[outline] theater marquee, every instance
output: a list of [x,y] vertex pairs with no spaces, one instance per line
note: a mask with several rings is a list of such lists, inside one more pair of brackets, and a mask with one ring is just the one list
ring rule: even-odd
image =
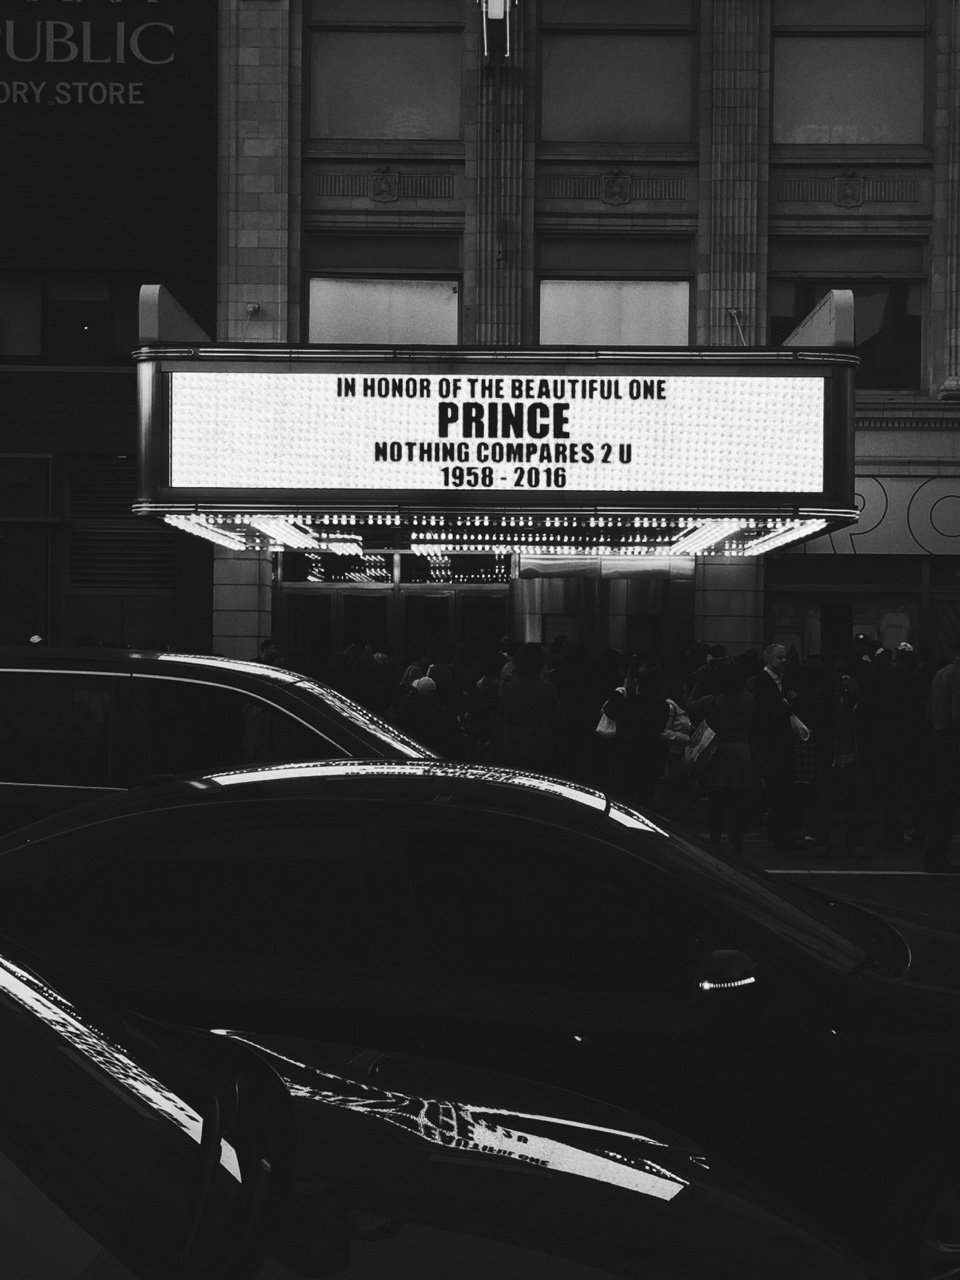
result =
[[140,351],[142,430],[140,511],[158,513],[194,532],[237,546],[344,548],[434,546],[445,551],[526,549],[638,554],[755,553],[853,520],[852,356],[792,350],[583,352],[553,349],[525,352],[425,351],[347,353],[312,349],[211,347],[185,351],[149,347]]

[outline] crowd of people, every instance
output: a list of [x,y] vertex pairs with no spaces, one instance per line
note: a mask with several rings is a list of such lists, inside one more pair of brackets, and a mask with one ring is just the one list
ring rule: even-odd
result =
[[448,653],[426,652],[403,669],[369,646],[355,645],[315,674],[388,719],[443,757],[506,764],[602,788],[618,799],[693,828],[705,827],[709,841],[740,853],[748,831],[764,835],[773,854],[803,847],[816,856],[868,857],[874,849],[924,849],[924,870],[959,871],[949,860],[955,807],[960,790],[960,637],[947,664],[927,664],[906,641],[891,651],[861,638],[846,651],[825,651],[804,659],[778,644],[728,657],[722,646],[697,645],[668,660],[610,651],[598,656],[561,636],[548,647],[503,639],[498,653],[475,655],[465,644]]

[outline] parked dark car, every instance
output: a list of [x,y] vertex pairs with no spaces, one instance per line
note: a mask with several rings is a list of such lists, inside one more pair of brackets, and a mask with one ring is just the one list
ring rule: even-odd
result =
[[285,760],[431,757],[433,753],[357,703],[322,684],[277,666],[212,657],[92,648],[65,650],[28,647],[0,650],[0,831],[9,830],[60,809],[115,791],[187,772]]
[[189,1032],[137,1018],[20,955],[15,946],[0,942],[0,1254],[4,1278],[23,1280],[272,1280],[339,1275],[365,1280],[418,1276],[421,1280],[590,1280],[611,1276],[680,1280],[863,1280],[863,1273],[828,1241],[740,1179],[712,1167],[701,1151],[683,1139],[611,1107],[516,1080],[412,1058],[288,1039],[241,1042],[237,1037]]
[[644,1111],[653,1097],[658,1119],[742,1168],[893,1269],[930,1278],[952,1274],[960,1245],[960,932],[924,918],[883,918],[856,905],[807,893],[704,848],[593,791],[523,773],[438,762],[353,762],[228,771],[194,778],[73,811],[0,840],[0,926],[43,955],[146,1013],[211,1026],[363,1042],[509,1069]]

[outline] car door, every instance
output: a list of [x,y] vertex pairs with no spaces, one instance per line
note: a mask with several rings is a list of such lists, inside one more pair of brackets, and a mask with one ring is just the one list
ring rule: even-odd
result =
[[292,1166],[293,1122],[288,1096],[272,1072],[242,1048],[139,1024],[89,993],[34,966],[4,945],[0,961],[0,1184],[0,1252],[4,1273],[20,1280],[120,1280],[199,1280],[247,1257],[254,1263],[283,1203]]

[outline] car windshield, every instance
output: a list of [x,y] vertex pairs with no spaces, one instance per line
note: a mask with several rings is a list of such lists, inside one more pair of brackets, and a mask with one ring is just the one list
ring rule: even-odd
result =
[[340,714],[343,720],[353,725],[365,736],[378,739],[386,749],[385,754],[420,759],[434,756],[430,750],[403,733],[387,721],[331,688],[305,677],[297,679],[292,691],[310,700],[320,699],[327,708],[331,708]]
[[685,889],[707,902],[727,909],[774,936],[788,940],[814,958],[846,973],[863,970],[876,956],[884,923],[865,912],[853,914],[834,908],[828,900],[806,892],[743,861],[726,858],[691,841],[687,835],[668,823],[652,820],[620,804],[613,803],[607,820],[634,852],[668,876],[682,881]]

